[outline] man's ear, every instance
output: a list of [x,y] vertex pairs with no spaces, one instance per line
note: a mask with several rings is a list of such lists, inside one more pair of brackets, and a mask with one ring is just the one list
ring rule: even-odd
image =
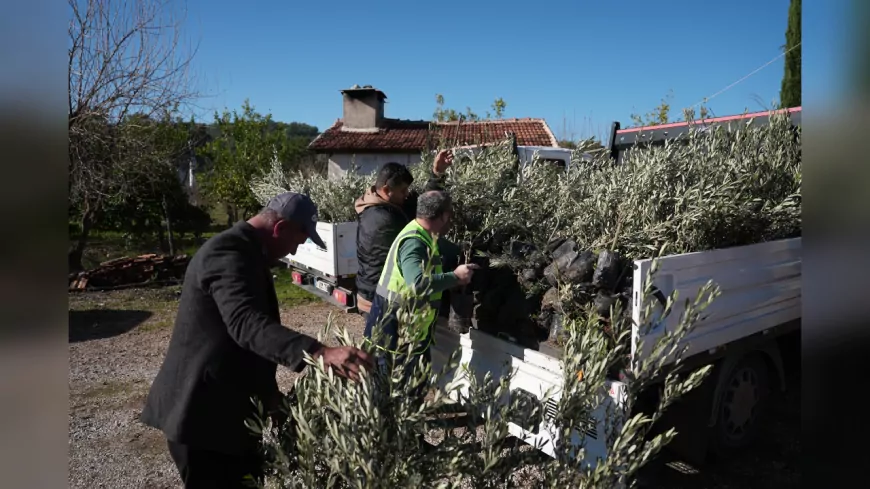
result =
[[273,238],[278,238],[282,233],[286,231],[290,223],[287,221],[282,219],[278,219],[275,223],[272,230]]

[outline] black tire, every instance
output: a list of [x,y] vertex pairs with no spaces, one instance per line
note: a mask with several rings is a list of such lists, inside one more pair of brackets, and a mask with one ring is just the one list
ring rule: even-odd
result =
[[764,360],[756,354],[744,358],[732,369],[722,385],[720,396],[716,408],[716,424],[712,433],[711,446],[713,454],[720,457],[727,457],[752,443],[757,437],[763,424],[770,392],[770,371]]

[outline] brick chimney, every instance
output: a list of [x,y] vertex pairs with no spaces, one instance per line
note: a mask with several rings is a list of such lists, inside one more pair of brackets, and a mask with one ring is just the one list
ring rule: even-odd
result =
[[355,85],[349,89],[341,90],[343,97],[343,131],[356,132],[377,132],[384,118],[384,105],[387,97],[383,92],[369,85],[363,87]]

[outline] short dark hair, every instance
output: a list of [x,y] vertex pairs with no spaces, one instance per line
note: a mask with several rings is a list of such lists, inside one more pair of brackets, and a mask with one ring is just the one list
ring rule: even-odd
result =
[[432,190],[423,193],[418,199],[416,217],[429,220],[440,218],[451,209],[451,198],[445,191]]
[[382,166],[378,173],[375,184],[377,189],[385,186],[392,188],[397,188],[405,184],[410,186],[413,181],[413,176],[406,166],[396,162],[388,162]]

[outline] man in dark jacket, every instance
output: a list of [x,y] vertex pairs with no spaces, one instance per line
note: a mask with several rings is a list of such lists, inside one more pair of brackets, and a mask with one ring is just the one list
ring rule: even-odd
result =
[[166,435],[170,452],[186,488],[211,487],[242,487],[243,478],[248,474],[258,479],[263,473],[258,451],[260,440],[243,423],[255,413],[252,397],[258,400],[269,410],[276,408],[281,395],[275,379],[277,363],[301,372],[304,352],[320,358],[340,375],[356,379],[361,365],[371,366],[371,359],[364,352],[352,347],[328,348],[309,336],[295,332],[281,325],[277,298],[269,266],[276,259],[295,252],[298,245],[309,239],[322,247],[322,239],[316,234],[317,208],[307,196],[286,192],[276,197],[257,215],[211,238],[195,254],[186,271],[176,322],[164,362],[152,385],[141,418],[145,424],[161,430]]
[[[417,195],[409,189],[414,179],[405,165],[390,162],[386,164],[380,169],[374,186],[355,202],[355,208],[358,215],[357,246],[357,255],[359,266],[356,278],[358,308],[366,314],[375,295],[375,289],[392,243],[401,231],[416,215]],[[443,180],[445,172],[452,162],[452,151],[444,150],[436,155],[431,176],[423,191],[436,190],[443,190]],[[445,269],[450,270],[456,266],[451,267],[450,258],[458,254],[454,247],[442,240],[438,244],[443,246],[447,261]]]

